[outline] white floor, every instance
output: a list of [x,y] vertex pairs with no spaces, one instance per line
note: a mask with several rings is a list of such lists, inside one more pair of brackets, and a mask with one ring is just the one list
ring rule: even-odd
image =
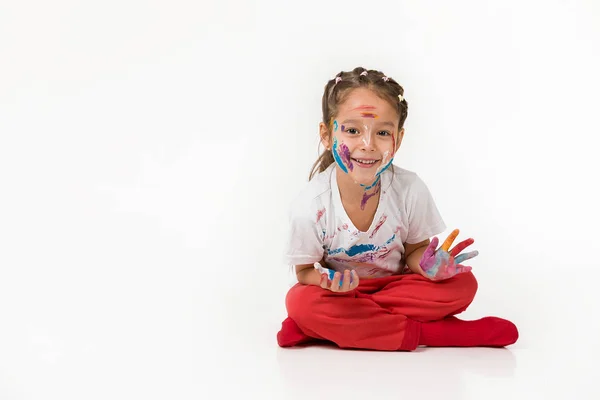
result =
[[[266,282],[253,288],[211,280],[200,284],[181,281],[178,292],[173,286],[176,278],[155,274],[160,268],[158,261],[147,265],[148,277],[120,276],[113,269],[97,270],[97,283],[75,288],[72,281],[50,280],[50,286],[23,273],[22,279],[31,279],[30,289],[22,287],[12,292],[5,284],[2,294],[0,344],[0,398],[4,400],[29,399],[224,399],[234,395],[243,398],[294,399],[361,398],[395,399],[409,396],[424,399],[598,399],[600,394],[597,383],[598,329],[595,315],[581,315],[557,306],[552,286],[547,282],[540,285],[519,311],[510,316],[521,328],[521,340],[509,349],[438,349],[420,348],[416,351],[392,353],[342,350],[325,346],[285,349],[277,348],[275,334],[284,315],[282,300],[285,290]],[[477,300],[465,314],[465,318],[484,314]],[[487,303],[488,308],[503,308],[502,303]],[[516,300],[524,300],[518,290],[513,290]],[[177,276],[181,269],[173,268],[172,275]]]

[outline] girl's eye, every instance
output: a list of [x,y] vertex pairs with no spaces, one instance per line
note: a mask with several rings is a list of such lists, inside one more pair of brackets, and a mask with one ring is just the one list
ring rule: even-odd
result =
[[347,128],[346,127],[345,132],[352,134],[356,134],[359,132],[354,128]]
[[383,136],[390,136],[391,134],[390,132],[386,131],[380,131],[379,134]]

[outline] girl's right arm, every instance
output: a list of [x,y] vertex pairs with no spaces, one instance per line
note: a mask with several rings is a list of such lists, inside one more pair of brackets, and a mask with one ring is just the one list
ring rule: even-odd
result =
[[299,283],[307,285],[313,285],[320,286],[321,278],[321,274],[316,268],[315,270],[314,264],[304,264],[302,265],[297,265],[295,266],[297,278]]

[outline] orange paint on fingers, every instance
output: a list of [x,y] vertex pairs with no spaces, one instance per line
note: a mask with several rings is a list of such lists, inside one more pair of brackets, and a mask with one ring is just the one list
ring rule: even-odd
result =
[[441,248],[443,250],[447,252],[458,235],[460,230],[456,229],[454,230],[453,230],[444,242]]

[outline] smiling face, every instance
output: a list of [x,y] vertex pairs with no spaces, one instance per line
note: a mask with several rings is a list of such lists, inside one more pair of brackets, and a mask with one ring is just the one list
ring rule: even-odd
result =
[[358,88],[351,91],[346,99],[339,107],[338,112],[328,128],[321,123],[321,135],[324,146],[331,150],[337,165],[342,171],[351,177],[353,181],[367,187],[377,181],[379,175],[391,165],[395,154],[400,145],[405,129],[398,130],[399,117],[396,109],[387,101],[378,96],[374,91],[366,88]]

